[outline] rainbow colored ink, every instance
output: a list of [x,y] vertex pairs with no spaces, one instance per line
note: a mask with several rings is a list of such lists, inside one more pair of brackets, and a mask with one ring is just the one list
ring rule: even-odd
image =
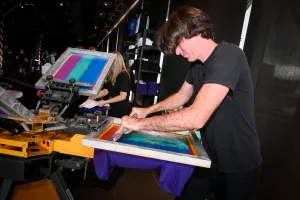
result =
[[129,133],[131,134],[124,134],[119,141],[121,143],[151,148],[162,150],[179,153],[186,154],[190,154],[189,149],[187,143],[187,142],[184,137],[170,138],[153,136],[153,135],[134,132]]
[[97,80],[101,74],[104,68],[108,61],[108,58],[103,58],[89,55],[79,54],[71,54],[57,72],[53,75],[55,79],[64,80],[68,80],[72,78],[73,78],[78,82],[87,83],[93,85],[89,88],[80,88],[85,90],[89,90],[93,89],[94,85],[95,85]]
[[[191,144],[185,136],[182,136],[170,134],[164,133],[166,134],[158,133],[149,134],[134,132],[129,133],[131,134],[123,134],[121,138],[117,143],[121,143],[143,147],[151,148],[156,149],[172,152],[184,154],[195,155],[195,151],[193,149]],[[116,131],[117,131],[119,126],[115,125],[114,125],[105,133],[101,136],[100,135],[100,139],[112,141],[113,136]]]

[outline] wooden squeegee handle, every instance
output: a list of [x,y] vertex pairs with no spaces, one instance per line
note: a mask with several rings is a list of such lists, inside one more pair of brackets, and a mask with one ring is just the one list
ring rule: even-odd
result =
[[[130,129],[127,128],[123,128],[123,131],[120,133],[115,134],[113,137],[113,141],[115,141],[115,142],[119,140],[122,136],[122,135]],[[139,116],[136,114],[135,114],[132,116],[136,118]]]

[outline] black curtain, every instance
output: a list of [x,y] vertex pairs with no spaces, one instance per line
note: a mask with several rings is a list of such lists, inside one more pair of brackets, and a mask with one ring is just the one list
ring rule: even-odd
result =
[[285,199],[299,199],[300,193],[298,185],[300,178],[299,167],[300,169],[300,158],[298,154],[300,147],[298,144],[300,127],[299,123],[300,119],[300,45],[300,2],[297,0],[262,0],[253,2],[252,12],[245,44],[245,51],[248,57],[255,86],[255,114],[258,133],[260,138],[263,160],[261,181],[257,199],[260,200],[270,199],[274,200]]
[[148,12],[150,20],[149,27],[149,29],[157,31],[164,23],[166,20],[168,5],[168,1],[170,0],[144,0],[144,9]]
[[19,52],[22,47],[24,49],[26,54],[29,56],[30,54],[35,52],[35,42],[37,37],[39,37],[38,32],[39,31],[34,31],[20,30],[16,31],[16,29],[10,29],[9,30],[10,26],[4,26],[3,30],[4,34],[3,36],[4,42],[5,44],[9,44],[9,46],[13,51],[15,53]]
[[118,28],[115,28],[111,33],[109,36],[109,52],[115,51],[116,50],[116,46],[117,38]]
[[80,0],[67,0],[67,4],[70,15],[70,17],[72,20],[72,21],[74,28],[75,33],[77,37],[77,40],[81,42],[84,38],[83,33],[83,25],[81,15],[83,7],[83,2]]
[[[171,0],[170,14],[182,6],[187,5],[193,6],[204,10],[211,16],[214,26],[215,39],[218,42],[225,40],[226,41],[238,45],[240,41],[244,17],[246,8],[247,0],[212,0],[208,1],[202,0]],[[160,91],[159,100],[164,100],[165,98],[178,91],[178,90],[184,81],[186,72],[187,72],[190,64],[189,62],[176,55],[170,56],[165,56],[162,69],[161,84]]]
[[127,26],[127,20],[126,22],[125,20],[121,22],[118,28],[119,28],[119,32],[118,47],[117,47],[118,49],[117,50],[121,53],[123,53],[124,42],[127,38],[128,29]]
[[102,48],[102,44],[103,44],[103,50],[101,51],[106,52],[107,52],[107,46],[108,38],[106,38],[103,42],[101,45],[101,49]]

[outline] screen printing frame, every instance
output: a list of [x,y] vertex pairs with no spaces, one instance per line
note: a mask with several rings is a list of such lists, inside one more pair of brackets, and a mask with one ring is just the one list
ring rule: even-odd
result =
[[[80,89],[79,91],[79,95],[96,97],[98,93],[99,93],[103,86],[104,82],[113,63],[115,59],[116,55],[112,53],[108,53],[90,50],[79,49],[75,48],[68,48],[51,67],[38,81],[34,86],[38,89],[44,90],[47,82],[46,78],[49,74],[50,75],[54,76],[55,73],[60,70],[71,54],[78,54],[94,56],[99,57],[106,58],[109,60],[108,61],[104,67],[92,90],[84,90]],[[64,83],[68,83],[68,81],[64,80],[53,80],[55,81]],[[81,83],[76,81],[75,86],[76,84],[80,85]]]
[[[150,158],[162,160],[184,164],[190,165],[207,168],[211,167],[211,161],[199,140],[195,132],[191,131],[187,131],[173,132],[179,135],[187,136],[193,146],[197,156],[173,152],[151,148],[134,145],[132,145],[111,141],[99,139],[100,135],[113,124],[121,125],[121,118],[111,118],[111,120],[101,131],[97,132],[92,132],[84,137],[82,140],[82,145],[95,148],[95,149],[99,149],[116,152],[128,154]],[[142,131],[146,133],[148,131]]]

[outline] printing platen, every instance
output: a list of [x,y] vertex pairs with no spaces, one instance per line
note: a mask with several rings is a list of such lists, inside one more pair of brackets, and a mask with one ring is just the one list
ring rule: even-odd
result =
[[122,120],[118,118],[112,118],[113,122],[110,122],[98,132],[92,132],[82,139],[82,146],[92,147],[98,149],[116,152],[150,158],[161,160],[208,168],[212,163],[200,142],[195,132],[191,131],[169,132],[145,131],[132,132],[126,135],[123,134],[121,138],[117,142],[111,141],[113,136],[119,128]]
[[202,167],[210,167],[211,161],[194,131],[165,132],[151,131],[143,131],[132,132],[128,134],[123,134],[118,141],[112,141],[112,139],[119,128],[122,121],[120,118],[111,118],[107,124],[107,125],[97,132],[92,132],[83,138],[82,143],[83,146],[92,147],[98,149],[116,152],[150,158],[167,161]]

